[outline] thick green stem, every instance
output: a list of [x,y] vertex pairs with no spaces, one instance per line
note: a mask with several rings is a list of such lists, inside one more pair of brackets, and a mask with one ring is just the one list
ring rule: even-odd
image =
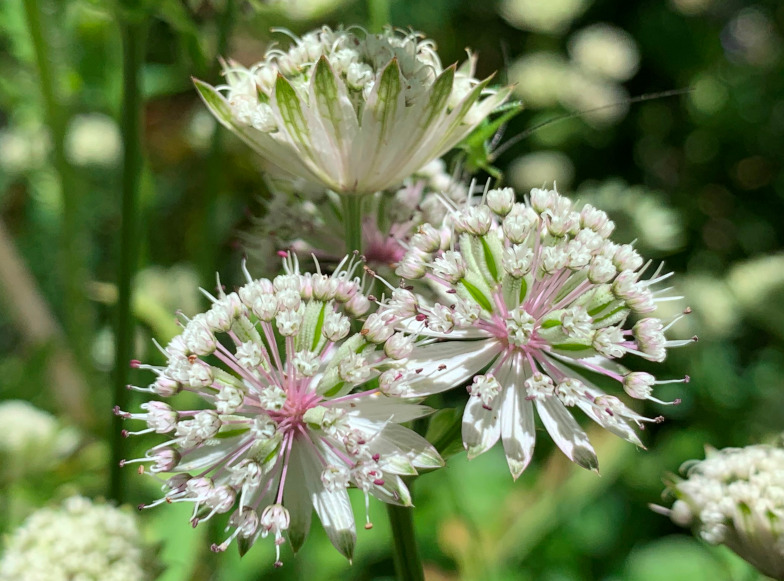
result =
[[[129,363],[132,357],[132,343],[134,324],[131,308],[132,291],[131,282],[137,268],[140,243],[138,198],[143,164],[141,148],[141,122],[142,100],[140,84],[140,72],[143,61],[146,24],[136,16],[125,18],[121,11],[119,21],[123,53],[123,94],[121,118],[121,129],[124,148],[122,178],[122,204],[118,285],[118,297],[116,317],[115,371],[113,385],[114,403],[122,409],[127,409],[128,393],[127,388]],[[119,502],[124,500],[125,490],[119,463],[125,456],[126,449],[125,440],[122,436],[122,419],[116,416],[111,431],[112,452],[109,497]]]
[[90,308],[85,291],[87,276],[85,234],[86,228],[80,217],[83,204],[82,188],[76,183],[74,172],[67,159],[65,151],[65,136],[68,116],[62,95],[58,95],[55,71],[53,69],[53,52],[46,39],[50,37],[44,27],[40,7],[37,0],[24,0],[25,15],[36,61],[39,85],[41,91],[47,124],[51,133],[54,163],[59,178],[63,206],[61,234],[58,246],[60,274],[64,289],[62,308],[64,327],[77,359],[82,366],[87,366],[89,359]]
[[424,581],[424,573],[415,537],[413,518],[413,508],[390,505],[387,505],[388,514],[394,543],[394,557],[395,567],[399,581]]
[[356,251],[362,253],[362,195],[341,195],[342,202],[345,238],[347,254]]
[[391,4],[390,0],[368,0],[369,22],[369,31],[373,33],[378,33],[382,31],[384,27],[391,24]]

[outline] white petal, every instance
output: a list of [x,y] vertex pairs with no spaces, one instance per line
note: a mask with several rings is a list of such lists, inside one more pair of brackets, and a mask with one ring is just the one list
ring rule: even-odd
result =
[[547,431],[564,454],[576,463],[585,468],[598,471],[598,462],[595,452],[583,430],[565,407],[555,396],[546,397],[543,401],[536,400],[536,408]]
[[302,453],[302,447],[309,445],[305,442],[298,439],[293,442],[284,493],[284,505],[290,513],[290,523],[288,535],[293,551],[297,552],[304,542],[309,530],[313,508],[302,467],[304,462],[300,457]]
[[[335,548],[350,560],[353,558],[353,552],[356,541],[356,532],[353,513],[347,491],[341,488],[333,492],[326,490],[321,480],[323,465],[315,450],[305,442],[298,455],[306,487],[310,496],[311,502],[318,516],[327,535]],[[330,449],[319,441],[319,450],[328,460],[334,456]],[[335,464],[340,464],[339,460],[335,459]]]
[[516,480],[529,464],[532,458],[535,442],[535,426],[532,402],[526,399],[524,386],[525,376],[524,365],[521,355],[516,355],[512,362],[504,366],[497,378],[499,382],[504,388],[504,399],[501,414],[501,434],[505,453],[512,477]]
[[434,409],[427,406],[410,403],[405,403],[405,400],[389,397],[382,394],[374,394],[364,397],[358,397],[349,399],[343,402],[335,403],[328,403],[329,407],[344,409],[352,416],[357,416],[368,420],[385,422],[390,421],[397,423],[407,422],[434,413]]
[[390,423],[385,426],[369,443],[374,450],[376,445],[383,446],[391,445],[408,458],[414,467],[421,468],[435,468],[443,466],[444,462],[434,447],[424,438],[412,430],[399,425]]
[[469,459],[476,457],[489,449],[498,441],[501,431],[500,412],[501,402],[497,401],[495,406],[489,410],[483,407],[481,398],[475,397],[470,397],[464,412],[462,424],[462,438]]
[[412,506],[412,502],[410,493],[407,487],[403,481],[399,476],[392,474],[384,474],[384,483],[382,487],[373,486],[370,490],[371,495],[385,503],[401,506]]
[[502,350],[504,346],[496,338],[475,341],[447,341],[424,346],[414,350],[415,356],[408,359],[405,363],[407,370],[420,370],[415,378],[410,381],[411,388],[418,394],[425,395],[437,393],[462,385],[482,369],[491,364]]

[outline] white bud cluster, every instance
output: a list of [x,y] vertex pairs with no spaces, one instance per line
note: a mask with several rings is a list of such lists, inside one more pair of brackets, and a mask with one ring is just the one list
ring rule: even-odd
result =
[[725,544],[768,576],[780,579],[784,574],[784,464],[784,448],[768,445],[753,445],[743,448],[707,449],[705,460],[690,462],[685,465],[685,479],[679,479],[669,485],[669,491],[676,499],[671,510],[663,510],[679,525],[692,527],[701,538],[712,544]]

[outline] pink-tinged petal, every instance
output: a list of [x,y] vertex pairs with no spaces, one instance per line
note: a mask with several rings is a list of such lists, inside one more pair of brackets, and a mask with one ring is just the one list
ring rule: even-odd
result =
[[537,411],[546,429],[557,445],[567,457],[579,465],[587,469],[598,471],[598,460],[595,452],[586,434],[562,403],[554,395],[541,400],[536,400]]
[[520,476],[532,459],[535,442],[535,423],[532,402],[526,399],[524,385],[525,377],[524,364],[521,356],[516,356],[510,363],[506,364],[497,377],[504,390],[504,398],[501,413],[501,435],[506,458],[512,475],[515,480]]
[[417,395],[428,395],[445,391],[464,384],[481,370],[492,363],[503,349],[503,345],[497,340],[493,338],[474,341],[450,341],[428,345],[417,349],[415,357],[409,358],[406,362],[406,368],[416,373],[408,383]]

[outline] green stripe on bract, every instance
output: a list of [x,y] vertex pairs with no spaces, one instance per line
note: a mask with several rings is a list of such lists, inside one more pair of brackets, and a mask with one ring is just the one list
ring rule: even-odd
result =
[[294,89],[286,78],[279,74],[276,81],[275,88],[275,97],[285,128],[295,143],[296,143],[306,152],[310,151],[309,142],[309,132],[305,118],[302,109],[299,97]]
[[321,338],[321,334],[325,317],[326,303],[322,303],[318,318],[315,326],[314,335],[311,348],[311,351],[315,352],[318,346],[319,340]]
[[441,73],[432,86],[430,92],[430,98],[428,104],[428,116],[424,121],[424,125],[429,125],[443,110],[446,106],[451,95],[454,82],[455,70],[455,66],[452,65]]
[[486,239],[486,235],[479,238],[482,245],[483,252],[484,256],[484,260],[489,271],[494,281],[498,281],[499,279],[498,273],[499,274],[497,265],[491,249]]
[[379,81],[378,97],[376,107],[375,115],[381,126],[381,135],[384,136],[391,129],[389,125],[392,120],[396,117],[397,109],[397,101],[399,94],[402,89],[399,66],[397,59],[393,59],[384,70]]
[[487,311],[491,313],[493,312],[492,304],[488,298],[474,285],[463,278],[460,282],[468,292],[474,300],[478,303]]
[[326,57],[322,55],[317,64],[314,75],[315,96],[317,100],[317,104],[323,117],[328,119],[339,145],[344,141],[345,137],[342,133],[342,115],[339,102],[339,92],[335,75]]
[[565,343],[563,344],[556,344],[551,346],[555,349],[566,351],[580,351],[589,349],[592,347],[589,345],[574,343]]

